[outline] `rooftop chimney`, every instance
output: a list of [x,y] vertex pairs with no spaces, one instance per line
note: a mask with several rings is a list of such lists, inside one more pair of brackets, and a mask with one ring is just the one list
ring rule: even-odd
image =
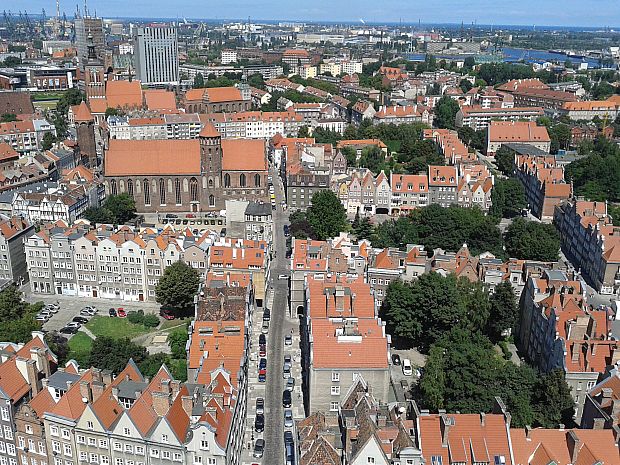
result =
[[581,441],[573,429],[567,433],[567,443],[569,451],[571,458],[571,463],[576,463],[578,454],[581,447]]
[[26,363],[27,380],[31,387],[32,392],[32,396],[36,395],[41,389],[41,385],[38,374],[37,366],[35,360],[28,360]]
[[181,401],[182,399],[182,406],[187,415],[190,417],[192,416],[193,404],[193,396],[182,396]]
[[80,394],[84,402],[92,402],[92,395],[91,388],[88,382],[86,381],[80,381],[79,388],[80,386]]
[[449,440],[449,432],[452,426],[454,426],[454,418],[450,417],[446,414],[441,414],[441,424],[440,424],[442,436],[442,447],[447,447]]
[[170,404],[169,399],[169,395],[163,392],[152,392],[152,405],[153,409],[158,416],[163,416],[167,414]]

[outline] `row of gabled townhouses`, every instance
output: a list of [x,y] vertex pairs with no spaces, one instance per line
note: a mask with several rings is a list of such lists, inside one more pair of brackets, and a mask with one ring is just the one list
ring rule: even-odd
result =
[[188,230],[177,232],[168,226],[159,232],[150,228],[135,229],[125,225],[115,230],[111,225],[93,226],[83,220],[70,225],[61,221],[44,225],[38,232],[31,235],[25,243],[25,256],[29,274],[31,291],[35,294],[60,294],[87,297],[111,298],[132,301],[155,301],[155,289],[166,267],[180,260],[195,268],[204,277],[209,269],[220,272],[242,271],[251,273],[257,288],[257,298],[262,306],[269,256],[268,244],[263,241],[221,238],[217,233],[207,230],[196,235]]
[[214,367],[202,382],[191,379],[185,383],[177,382],[164,365],[151,379],[144,377],[132,359],[117,376],[108,371],[91,368],[84,371],[72,360],[62,367],[43,339],[43,333],[33,333],[33,339],[24,345],[2,343],[0,370],[2,437],[0,441],[0,462],[4,465],[70,465],[84,464],[112,465],[144,465],[185,464],[225,465],[237,463],[241,445],[233,429],[239,395],[238,386],[233,383],[233,374],[222,367]]
[[495,179],[486,166],[479,164],[452,166],[429,166],[426,174],[391,174],[390,179],[382,172],[376,175],[366,169],[350,170],[347,174],[332,178],[331,187],[347,210],[348,215],[363,214],[369,215],[380,214],[406,214],[412,210],[434,204],[446,207],[453,205],[464,207],[478,207],[484,211],[488,211],[491,205],[491,194]]

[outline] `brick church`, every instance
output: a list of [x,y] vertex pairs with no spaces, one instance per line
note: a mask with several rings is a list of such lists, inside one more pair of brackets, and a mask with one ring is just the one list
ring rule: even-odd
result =
[[104,159],[105,188],[108,195],[127,193],[135,199],[137,213],[167,213],[216,211],[225,209],[225,201],[229,199],[262,200],[268,203],[268,169],[265,140],[248,139],[223,139],[212,124],[207,124],[200,133],[198,139],[182,140],[110,140]]

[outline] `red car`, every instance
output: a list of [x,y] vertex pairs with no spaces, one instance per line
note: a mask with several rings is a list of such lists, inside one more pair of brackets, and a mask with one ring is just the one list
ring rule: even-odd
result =
[[162,312],[161,316],[165,319],[168,320],[174,320],[174,315],[166,312]]
[[266,371],[268,370],[264,369],[260,369],[259,372],[259,376],[261,375],[266,376]]
[[186,213],[186,218],[195,218],[196,216],[195,214],[189,213],[187,215]]
[[118,308],[117,311],[117,316],[121,318],[123,318],[127,316],[127,314],[124,308]]

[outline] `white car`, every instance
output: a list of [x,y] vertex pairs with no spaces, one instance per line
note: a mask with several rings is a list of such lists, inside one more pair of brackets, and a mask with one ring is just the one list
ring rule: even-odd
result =
[[409,359],[403,359],[402,362],[402,371],[405,376],[412,376],[413,374],[413,370],[411,362]]
[[81,326],[81,324],[77,322],[68,322],[65,327],[70,328],[80,328]]
[[278,276],[278,279],[283,280],[287,280],[289,276],[284,274],[282,274]]

